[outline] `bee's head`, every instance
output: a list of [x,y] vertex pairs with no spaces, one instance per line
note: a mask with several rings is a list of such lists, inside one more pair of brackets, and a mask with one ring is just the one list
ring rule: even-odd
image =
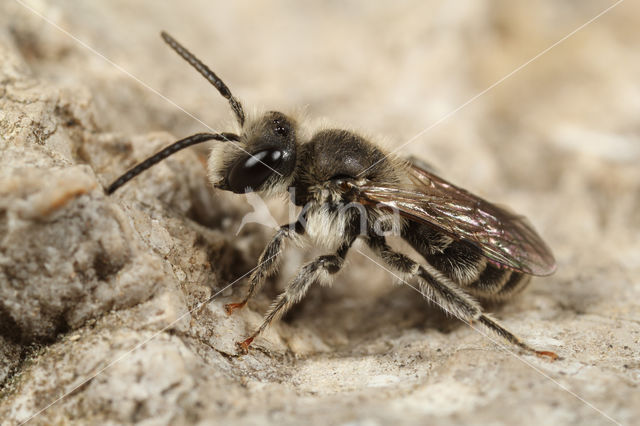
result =
[[269,111],[254,120],[245,122],[237,143],[218,143],[213,148],[208,162],[209,176],[212,183],[217,188],[238,193],[253,192],[280,192],[286,189],[294,171],[296,160],[297,125],[294,120],[281,112]]
[[181,139],[140,163],[118,178],[106,190],[111,194],[134,177],[176,152],[190,146],[212,140],[220,141],[214,145],[208,164],[209,178],[215,187],[237,193],[256,191],[274,193],[286,191],[288,184],[292,179],[296,158],[296,141],[297,127],[294,120],[279,112],[269,111],[256,119],[246,120],[242,104],[233,96],[228,88],[220,78],[204,64],[174,39],[166,33],[162,32],[162,36],[166,43],[207,79],[228,101],[240,127],[240,133],[200,133]]

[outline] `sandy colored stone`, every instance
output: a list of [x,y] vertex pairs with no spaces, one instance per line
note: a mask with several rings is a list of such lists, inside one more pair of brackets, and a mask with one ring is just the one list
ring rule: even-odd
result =
[[[33,424],[401,424],[632,424],[640,415],[640,142],[637,113],[640,102],[638,43],[639,6],[627,1],[446,119],[442,118],[606,8],[610,3],[443,2],[345,3],[253,2],[85,2],[67,0],[26,2],[38,12],[127,71],[119,70],[15,1],[0,4],[0,418],[8,425],[31,419]],[[245,279],[273,230],[252,223],[237,232],[249,205],[243,197],[211,190],[205,175],[206,149],[182,151],[143,174],[110,197],[102,189],[129,167],[182,136],[211,128],[224,131],[232,115],[222,97],[162,43],[157,33],[166,29],[220,74],[246,106],[289,111],[304,107],[307,116],[358,129],[391,149],[429,129],[400,152],[421,156],[452,181],[527,215],[556,253],[559,270],[549,278],[536,278],[525,292],[503,306],[488,306],[505,325],[532,345],[557,352],[563,359],[554,362],[518,353],[505,343],[444,315],[355,250],[332,288],[316,287],[284,320],[267,330],[247,356],[236,356],[235,342],[248,334],[299,265],[319,252],[289,248],[280,275],[268,283],[247,309],[228,317],[222,306],[243,296]],[[278,200],[268,204],[281,224],[287,220],[287,207]],[[148,89],[156,90],[204,122],[200,123]]]

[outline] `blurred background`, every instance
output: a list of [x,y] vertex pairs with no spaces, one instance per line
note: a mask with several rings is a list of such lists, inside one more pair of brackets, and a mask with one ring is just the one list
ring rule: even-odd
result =
[[[566,341],[603,342],[613,320],[623,332],[638,336],[640,285],[640,31],[640,3],[631,1],[590,0],[554,1],[496,0],[416,1],[335,1],[317,2],[288,0],[216,2],[201,0],[166,2],[115,0],[98,2],[37,0],[20,2],[5,0],[0,7],[0,23],[9,29],[33,76],[90,93],[96,123],[101,132],[132,136],[164,130],[178,137],[206,130],[202,124],[151,90],[149,86],[215,130],[227,130],[233,117],[225,100],[198,74],[163,43],[158,32],[166,30],[216,72],[250,111],[254,108],[300,111],[311,119],[320,119],[361,132],[391,150],[408,142],[397,154],[416,155],[433,165],[440,175],[482,196],[526,215],[553,249],[559,262],[555,276],[535,280],[526,295],[504,309],[507,317],[527,309],[544,309]],[[311,296],[337,304],[322,311],[329,323],[316,324],[317,329],[330,328],[355,298],[380,298],[390,279],[356,253],[339,286]],[[371,291],[363,295],[351,282],[366,282]],[[63,33],[36,15],[40,14],[73,36]],[[271,206],[284,220],[286,213],[276,203]],[[593,317],[608,319],[594,326]]]

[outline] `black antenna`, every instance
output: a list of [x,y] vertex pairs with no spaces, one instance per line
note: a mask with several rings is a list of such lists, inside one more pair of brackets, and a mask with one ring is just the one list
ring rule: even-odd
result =
[[228,100],[235,114],[240,125],[243,126],[245,119],[245,115],[241,104],[231,93],[229,89],[221,79],[206,65],[198,59],[189,51],[168,34],[162,30],[161,35],[165,42],[213,85],[219,92],[222,96]]
[[107,190],[107,194],[111,194],[127,182],[139,174],[171,155],[178,151],[191,146],[211,140],[226,141],[239,141],[239,137],[232,133],[199,133],[180,140],[165,148],[159,152],[140,163],[128,171],[112,183]]

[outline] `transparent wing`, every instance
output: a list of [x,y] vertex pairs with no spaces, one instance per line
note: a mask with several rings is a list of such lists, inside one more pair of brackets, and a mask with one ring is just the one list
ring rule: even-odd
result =
[[549,275],[556,270],[555,260],[549,248],[530,225],[527,219],[488,202],[470,193],[415,165],[410,165],[408,171],[412,184],[401,185],[395,184],[386,185],[369,182],[360,183],[350,182],[345,184],[353,189],[363,203],[374,203],[386,208],[398,210],[401,215],[413,221],[427,223],[436,227],[455,239],[464,239],[478,246],[487,258],[501,265],[517,271],[540,276]]

